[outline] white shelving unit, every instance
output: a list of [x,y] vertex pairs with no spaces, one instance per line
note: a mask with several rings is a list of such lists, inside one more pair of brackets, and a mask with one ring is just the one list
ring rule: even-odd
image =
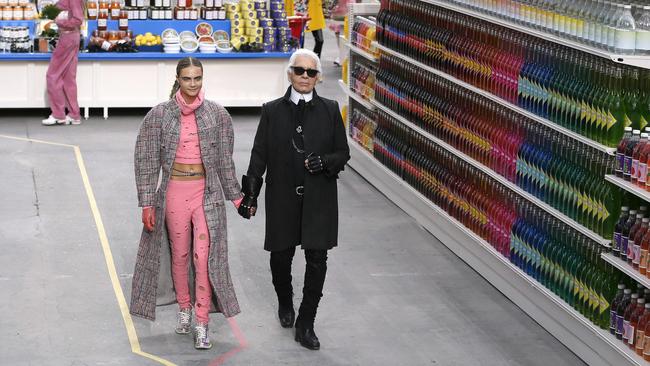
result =
[[439,76],[449,81],[475,93],[485,97],[499,104],[504,106],[517,113],[557,131],[582,143],[598,150],[611,154],[615,152],[617,148],[611,148],[583,136],[543,118],[504,100],[499,97],[458,79],[448,74],[424,64],[412,58],[377,43],[376,47],[383,52],[400,58],[422,69]]
[[643,68],[650,68],[650,56],[645,56],[623,55],[617,54],[559,37],[547,32],[515,23],[511,20],[494,16],[477,11],[470,8],[453,4],[447,1],[431,0],[421,0],[421,1],[474,17],[480,19],[524,33],[559,44],[563,45],[585,52],[601,57],[609,59],[615,62]]
[[349,48],[356,53],[373,62],[377,62],[378,60],[379,59],[370,53],[352,44],[348,41],[344,41],[345,46]]
[[606,175],[605,178],[606,180],[623,189],[649,202],[650,202],[650,192],[643,189],[631,183],[613,175]]
[[370,110],[375,110],[375,105],[370,102],[350,89],[348,85],[343,82],[343,80],[339,79],[338,81],[339,85],[344,92],[351,98],[355,100],[366,108]]
[[601,257],[605,260],[636,281],[642,284],[645,288],[650,288],[650,279],[644,275],[640,273],[628,263],[610,253],[601,253]]
[[[560,298],[511,263],[484,240],[449,215],[383,165],[355,141],[348,137],[351,153],[350,166],[436,237],[446,246],[554,336],[590,365],[646,365],[645,361],[607,331],[597,327]],[[371,99],[370,105],[391,115],[410,128],[434,142],[461,159],[471,164],[506,186],[598,243],[609,247],[610,242],[551,207],[485,166],[441,140],[430,134],[378,102]],[[374,44],[381,52],[396,55],[425,70],[440,76],[473,92],[484,96],[514,111],[582,143],[612,155],[615,150],[584,137],[520,108],[475,87],[380,45]],[[350,8],[349,19],[354,19],[354,15],[368,15],[380,10],[377,4],[353,4]],[[352,91],[349,86],[339,81],[340,85],[348,96],[366,106],[367,101]],[[349,51],[367,58],[364,51],[348,44]],[[528,33],[529,29],[520,29]],[[433,1],[437,6],[440,1]]]
[[589,229],[580,224],[521,188],[479,162],[419,127],[410,121],[396,113],[389,108],[373,100],[373,102],[376,106],[416,132],[432,141],[443,148],[456,156],[472,165],[526,199],[544,210],[584,235],[606,247],[610,247],[610,240],[606,239]]
[[607,331],[598,328],[559,297],[520,270],[482,239],[429,200],[380,163],[353,140],[348,139],[351,151],[351,158],[349,165],[392,201],[411,216],[477,272],[587,363],[591,365],[645,365],[643,360]]

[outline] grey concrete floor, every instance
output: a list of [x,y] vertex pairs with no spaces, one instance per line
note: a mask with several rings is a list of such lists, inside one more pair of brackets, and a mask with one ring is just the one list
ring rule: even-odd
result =
[[[228,207],[230,265],[242,312],[230,323],[218,314],[212,315],[210,333],[215,345],[212,350],[200,352],[193,349],[191,338],[173,334],[176,306],[159,307],[156,323],[133,318],[141,350],[178,365],[577,365],[583,363],[572,353],[350,168],[340,178],[340,246],[330,252],[329,271],[315,329],[323,345],[320,351],[307,351],[294,342],[291,330],[280,328],[276,316],[276,302],[268,268],[268,254],[262,249],[264,216],[263,209],[251,222],[239,218],[232,206]],[[0,257],[0,365],[155,365],[160,363],[133,353],[120,308],[120,300],[111,281],[105,254],[73,148],[0,137],[0,245],[4,253]],[[44,111],[0,111],[0,135],[78,145],[103,224],[120,289],[128,303],[132,273],[141,226],[132,170],[134,138],[145,110],[112,111],[108,121],[95,116],[80,126],[44,127],[39,124]],[[233,114],[236,136],[235,161],[239,176],[245,172],[260,109],[234,109]],[[340,71],[331,65],[337,52],[328,33],[324,52],[325,82],[319,85],[320,95],[344,100],[336,84]],[[299,303],[305,260],[298,254],[294,266],[294,285]],[[236,338],[233,325],[242,335]]]

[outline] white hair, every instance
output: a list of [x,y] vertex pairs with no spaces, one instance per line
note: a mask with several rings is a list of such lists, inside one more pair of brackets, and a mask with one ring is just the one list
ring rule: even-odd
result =
[[320,58],[313,51],[306,49],[302,48],[297,50],[291,55],[287,68],[287,73],[293,72],[292,71],[291,67],[295,66],[295,62],[298,56],[307,56],[313,59],[316,64],[316,68],[320,74],[322,74],[322,70]]

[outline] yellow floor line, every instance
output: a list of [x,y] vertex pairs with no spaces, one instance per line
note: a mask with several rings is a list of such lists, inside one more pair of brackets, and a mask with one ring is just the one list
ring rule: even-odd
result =
[[0,137],[17,140],[61,146],[73,148],[90,206],[96,225],[107,267],[113,288],[122,316],[131,347],[132,352],[143,357],[153,360],[167,366],[176,366],[174,363],[152,354],[142,351],[133,321],[128,308],[122,288],[120,284],[112,254],[99,209],[98,208],[85,166],[79,146],[25,138],[2,135]]

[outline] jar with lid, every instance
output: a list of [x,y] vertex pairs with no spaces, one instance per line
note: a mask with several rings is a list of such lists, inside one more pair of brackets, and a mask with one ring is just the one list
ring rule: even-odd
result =
[[0,8],[6,6],[8,6],[8,0],[0,0]]
[[102,31],[106,31],[107,29],[107,24],[109,12],[100,11],[98,14],[97,25],[97,29]]
[[98,11],[98,3],[94,1],[88,1],[87,4],[87,13],[88,19],[93,20],[97,19]]
[[174,9],[174,19],[181,20],[185,20],[185,10],[184,8],[176,7]]
[[118,41],[120,39],[117,31],[111,30],[113,31],[108,31],[108,36],[107,40],[112,43],[114,43]]
[[190,19],[193,20],[197,20],[199,14],[197,9],[195,8],[191,8],[190,11]]
[[153,7],[162,7],[163,5],[163,4],[162,0],[150,0],[150,6]]
[[172,8],[165,8],[164,11],[164,17],[162,17],[166,20],[172,20],[173,18],[173,12]]
[[[98,15],[102,13],[104,13],[108,14],[110,11],[110,5],[108,1],[109,0],[99,0],[98,13]],[[99,20],[99,15],[98,18]]]
[[139,19],[144,20],[146,20],[148,17],[147,12],[147,8],[140,8],[139,11],[140,12]]
[[18,6],[18,0],[8,0],[7,5],[12,7],[17,6]]
[[24,19],[27,20],[33,20],[34,18],[34,9],[33,5],[29,4],[28,5],[24,7]]
[[125,9],[121,9],[119,15],[118,29],[122,31],[126,31],[128,28],[129,19],[128,18],[128,13]]
[[148,3],[148,1],[146,0],[136,0],[136,5],[133,5],[139,8],[146,7]]
[[172,7],[171,2],[171,0],[162,0],[162,6],[165,7],[170,8]]
[[29,0],[18,0],[18,6],[22,6],[23,7],[27,5],[28,3],[29,5]]
[[161,12],[160,8],[156,7],[151,7],[151,19],[157,20],[161,19],[160,12]]
[[119,20],[120,16],[121,4],[119,0],[112,0],[110,5],[110,9],[111,19],[114,20]]
[[6,6],[2,8],[2,20],[12,20],[13,18],[13,7],[9,6]]
[[24,20],[24,11],[23,7],[19,6],[17,6],[13,8],[13,20]]
[[192,0],[178,0],[177,3],[178,6],[181,7],[192,7]]

